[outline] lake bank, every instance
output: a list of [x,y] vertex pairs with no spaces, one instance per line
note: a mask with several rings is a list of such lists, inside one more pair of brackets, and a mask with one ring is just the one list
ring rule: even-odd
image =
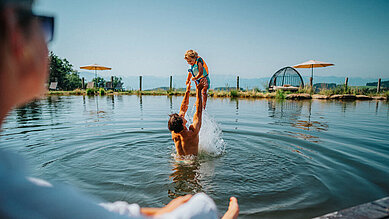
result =
[[[260,99],[264,98],[287,99],[301,100],[306,99],[343,100],[388,100],[388,92],[379,94],[364,95],[354,94],[321,94],[299,93],[275,92],[268,92],[246,91],[239,91],[235,90],[227,91],[221,91],[209,90],[207,94],[211,97],[218,97],[241,98],[247,98]],[[140,95],[163,96],[183,96],[186,92],[177,90],[169,91],[162,90],[142,91],[124,91],[116,92],[109,90],[102,93],[98,92],[95,92],[91,94],[84,90],[75,90],[73,91],[48,91],[45,95],[62,95],[66,96],[73,95],[92,95],[90,96],[99,95]],[[191,91],[190,95],[195,97],[195,91]]]

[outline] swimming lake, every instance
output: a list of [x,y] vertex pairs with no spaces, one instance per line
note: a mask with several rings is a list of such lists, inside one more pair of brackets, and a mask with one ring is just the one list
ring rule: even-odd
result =
[[[240,218],[309,218],[381,198],[389,195],[389,103],[385,101],[295,101],[267,99],[252,100],[246,99],[209,98],[200,137],[201,153],[197,160],[185,163],[177,162],[174,156],[175,148],[167,127],[168,115],[178,111],[183,97],[151,96],[49,96],[12,111],[5,121],[0,134],[0,144],[2,149],[14,150],[25,157],[29,164],[31,176],[72,185],[82,191],[105,201],[125,201],[151,207],[161,207],[175,197],[189,193],[204,192],[213,198],[221,212],[226,211],[230,196],[237,196],[240,207]],[[189,117],[193,116],[195,99],[191,97],[188,113]]]

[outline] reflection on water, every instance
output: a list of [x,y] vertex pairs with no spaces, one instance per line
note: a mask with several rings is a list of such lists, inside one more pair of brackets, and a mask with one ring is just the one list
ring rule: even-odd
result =
[[140,112],[141,127],[140,127],[142,131],[144,129],[143,124],[143,101],[141,93],[140,95],[138,95],[139,102]]
[[[299,101],[277,100],[269,100],[268,103],[269,117],[275,121],[273,125],[290,126],[304,131],[292,130],[286,130],[282,131],[278,130],[274,130],[269,132],[270,133],[278,135],[284,135],[295,138],[315,143],[319,143],[321,142],[320,138],[316,135],[317,132],[328,131],[328,124],[324,120],[323,116],[317,117],[322,121],[319,121],[312,118],[312,100],[306,101]],[[313,159],[304,153],[304,151],[311,151],[304,146],[293,144],[292,143],[289,147],[291,151],[310,159]]]
[[166,96],[170,99],[169,100],[170,111],[172,114],[173,108],[173,99],[172,101],[173,97],[169,95],[170,96]]
[[[309,131],[328,131],[328,126],[327,122],[323,121],[316,120],[312,120],[312,100],[306,101],[296,101],[274,100],[268,100],[269,117],[275,120],[274,124],[281,125],[290,125],[290,126]],[[303,139],[318,138],[310,134],[299,133],[295,136],[304,136]],[[323,120],[325,119],[322,115],[318,118]],[[307,112],[302,113],[305,106]]]
[[238,129],[238,124],[239,110],[239,99],[237,98],[233,98],[233,99],[236,103],[236,110],[235,115],[236,117],[235,122],[236,124],[235,129]]
[[303,102],[301,101],[296,101],[274,100],[268,100],[268,107],[269,117],[273,119],[274,120],[274,124],[279,125],[289,125],[294,123],[301,116],[301,112],[303,107]]
[[31,120],[39,120],[41,119],[42,109],[39,100],[37,100],[27,104],[22,107],[16,109],[17,120],[19,124],[25,124],[29,122]]
[[171,187],[173,188],[168,190],[168,196],[172,199],[183,195],[190,194],[194,194],[202,191],[202,187],[199,181],[199,170],[200,164],[198,160],[191,160],[187,161],[181,161],[175,162],[171,165],[173,166],[172,171],[173,171],[170,175],[171,180],[173,181]]

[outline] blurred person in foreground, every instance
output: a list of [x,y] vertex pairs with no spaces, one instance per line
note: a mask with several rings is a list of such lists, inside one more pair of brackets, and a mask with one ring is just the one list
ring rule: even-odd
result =
[[[40,179],[29,177],[23,159],[14,153],[0,149],[0,218],[147,218],[151,217],[164,218],[217,218],[217,210],[213,200],[203,193],[178,197],[162,208],[141,208],[136,204],[129,204],[123,201],[112,203],[104,203],[96,204],[102,201],[87,196],[69,187],[59,184],[53,184]],[[54,17],[35,15],[32,11],[32,0],[0,0],[0,125],[4,120],[7,114],[13,107],[22,105],[44,94],[46,90],[44,86],[48,75],[48,55],[47,42],[52,40],[54,25]],[[231,198],[229,209],[225,214],[223,218],[236,218],[239,212],[236,198]]]

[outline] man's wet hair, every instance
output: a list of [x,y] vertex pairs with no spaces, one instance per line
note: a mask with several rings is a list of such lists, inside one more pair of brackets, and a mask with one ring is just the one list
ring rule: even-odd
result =
[[168,122],[168,128],[169,130],[174,132],[177,133],[181,132],[184,128],[183,121],[182,117],[181,117],[176,113],[170,115],[169,114],[170,118]]

